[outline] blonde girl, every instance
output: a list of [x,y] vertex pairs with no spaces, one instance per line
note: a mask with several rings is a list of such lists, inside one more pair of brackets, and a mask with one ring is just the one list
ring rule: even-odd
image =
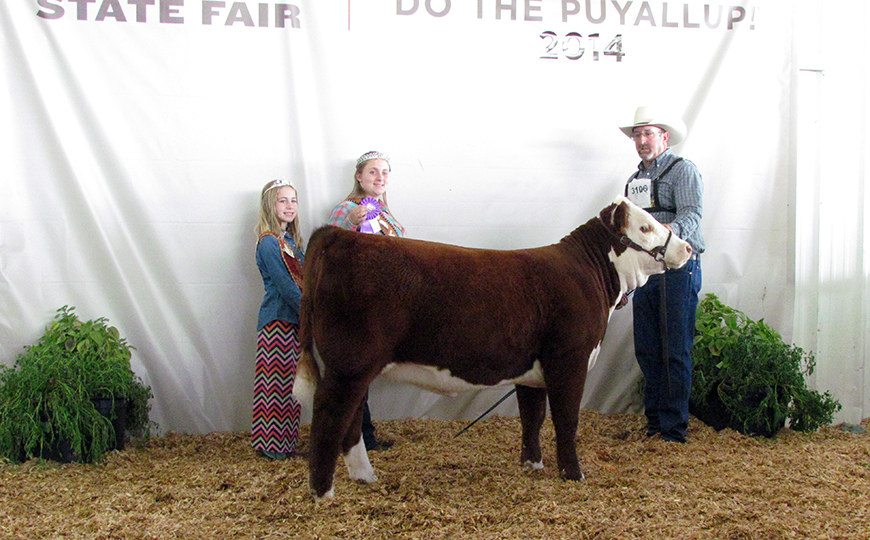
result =
[[300,231],[298,209],[298,192],[290,182],[280,179],[268,182],[262,189],[258,229],[259,237],[256,252],[256,262],[263,280],[265,292],[259,311],[252,430],[252,447],[262,455],[271,459],[283,459],[295,452],[301,411],[299,404],[291,394],[296,373],[300,350],[297,334],[304,256],[304,247]]

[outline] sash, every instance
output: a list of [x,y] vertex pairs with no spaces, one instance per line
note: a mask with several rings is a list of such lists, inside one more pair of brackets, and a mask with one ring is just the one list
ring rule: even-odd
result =
[[284,238],[283,235],[279,235],[272,231],[266,231],[259,236],[258,243],[266,236],[273,236],[278,240],[281,253],[282,259],[287,270],[297,287],[302,291],[303,274],[302,273],[302,266],[289,244]]

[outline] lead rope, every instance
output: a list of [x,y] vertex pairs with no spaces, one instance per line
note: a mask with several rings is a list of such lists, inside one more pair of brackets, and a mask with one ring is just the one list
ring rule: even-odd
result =
[[665,271],[662,275],[660,283],[660,325],[662,344],[662,351],[665,375],[666,377],[666,386],[669,396],[672,396],[671,388],[671,384],[669,368],[669,351],[668,342],[667,319],[667,306],[666,279],[667,268],[665,264]]
[[454,438],[458,437],[465,432],[476,423],[484,417],[515,392],[516,392],[516,387],[514,387],[505,395],[487,410],[479,416],[473,421],[455,435]]

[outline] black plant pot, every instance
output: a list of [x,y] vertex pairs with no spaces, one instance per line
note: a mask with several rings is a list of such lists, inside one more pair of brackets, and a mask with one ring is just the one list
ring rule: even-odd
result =
[[[762,436],[770,438],[780,431],[785,425],[785,418],[777,418],[773,408],[766,408],[762,415],[768,422],[760,421],[750,422],[745,426],[743,419],[735,417],[722,401],[717,392],[712,392],[708,395],[706,404],[699,404],[690,399],[690,413],[703,422],[718,431],[727,427],[744,434],[754,436]],[[742,401],[741,405],[754,409],[761,409],[761,404],[769,392],[769,388],[758,388],[748,392]]]
[[[98,413],[111,421],[113,429],[107,450],[123,450],[125,443],[127,404],[126,400],[122,398],[97,398],[91,400]],[[58,438],[53,445],[41,448],[40,458],[66,463],[87,461],[72,450],[70,440],[63,438]],[[86,447],[90,445],[91,441],[88,437],[85,443]]]
[[708,397],[707,403],[700,404],[690,399],[689,408],[691,414],[700,420],[705,424],[713,428],[717,431],[730,427],[738,431],[742,430],[742,424],[738,428],[734,426],[734,422],[730,413],[726,408],[717,394],[713,393]]
[[125,445],[125,436],[127,420],[127,413],[128,405],[126,399],[120,398],[97,398],[91,400],[98,412],[112,422],[113,430],[113,435],[110,439],[108,450],[123,450]]

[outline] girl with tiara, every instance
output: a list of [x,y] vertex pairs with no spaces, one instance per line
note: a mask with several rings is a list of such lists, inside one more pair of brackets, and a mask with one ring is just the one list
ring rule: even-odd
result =
[[370,151],[359,157],[356,163],[353,188],[346,198],[333,209],[327,224],[337,226],[345,229],[371,233],[376,233],[392,236],[404,237],[405,229],[395,218],[390,211],[386,194],[391,171],[389,158],[385,153]]
[[299,223],[297,190],[287,181],[281,179],[268,182],[261,191],[256,262],[264,282],[265,294],[259,310],[256,364],[253,405],[252,446],[262,455],[271,459],[284,459],[296,450],[301,407],[291,393],[296,373],[300,352],[298,334],[304,248]]

